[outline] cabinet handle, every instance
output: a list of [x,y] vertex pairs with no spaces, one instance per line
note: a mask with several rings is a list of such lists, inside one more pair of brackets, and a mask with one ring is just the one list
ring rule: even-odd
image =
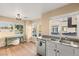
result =
[[56,49],[53,50],[56,51]]
[[59,52],[59,50],[56,51]]

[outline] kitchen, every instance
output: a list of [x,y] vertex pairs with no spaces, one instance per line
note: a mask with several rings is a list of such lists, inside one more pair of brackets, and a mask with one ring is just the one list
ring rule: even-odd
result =
[[[9,3],[11,4],[7,3],[2,3],[4,4],[0,4],[0,9],[1,7],[0,14],[1,14],[0,17],[0,52],[1,50],[0,55],[4,56],[3,55],[21,56],[25,55],[23,56],[79,56],[79,26],[79,22],[78,24],[79,20],[79,4],[71,3],[49,3],[43,4],[45,3],[38,4],[40,3],[36,4],[34,4],[28,3],[30,4],[24,3],[26,4],[20,3],[14,3],[16,4]],[[8,9],[9,7],[10,12],[8,11],[7,7]],[[42,15],[39,14],[43,13],[42,14]],[[15,10],[16,12],[13,11]],[[10,15],[13,14],[12,16]],[[4,51],[6,50],[7,52]],[[16,5],[16,9],[15,7]],[[28,7],[29,5],[29,9]],[[6,6],[7,8],[5,8]],[[33,13],[35,14],[32,14]]]
[[[61,8],[60,7],[57,11],[57,9],[53,11],[48,11],[50,12],[46,13],[43,15],[44,17],[42,21],[42,22],[39,23],[39,25],[38,22],[36,22],[38,25],[39,28],[40,26],[41,28],[42,29],[38,28],[40,29],[36,31],[40,34],[41,32],[41,36],[37,38],[38,44],[37,42],[38,49],[37,47],[37,51],[39,55],[48,56],[78,56],[78,50],[79,52],[78,47],[79,43],[78,42],[78,29],[79,31],[78,26],[78,21],[79,23],[78,18],[78,13],[79,15],[78,11],[74,11],[76,12],[72,11],[72,8],[73,10],[77,10],[76,7],[78,6],[74,5],[71,5],[73,6],[67,5],[69,6],[65,6]],[[73,9],[74,6],[76,8]],[[40,23],[41,23],[43,24],[40,25]],[[71,11],[73,12],[68,12]],[[69,20],[72,19],[71,21]]]

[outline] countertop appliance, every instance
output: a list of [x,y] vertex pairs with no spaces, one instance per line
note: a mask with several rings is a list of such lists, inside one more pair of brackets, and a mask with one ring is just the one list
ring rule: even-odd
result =
[[46,54],[46,40],[42,39],[37,39],[37,54],[42,55],[40,56],[45,56]]

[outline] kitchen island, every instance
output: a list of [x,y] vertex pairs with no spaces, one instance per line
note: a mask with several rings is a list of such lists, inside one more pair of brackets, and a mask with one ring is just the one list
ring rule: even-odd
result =
[[[74,39],[74,38],[68,38],[66,37],[66,40],[65,40],[65,37],[61,37],[61,40],[55,41],[55,40],[53,40],[53,39],[55,39],[55,38],[58,39],[55,37],[53,38],[53,37],[52,38],[45,38],[43,37],[43,38],[38,38],[40,42],[40,39],[41,39],[41,41],[44,40],[46,44],[46,46],[45,46],[45,52],[46,54],[45,54],[46,56],[79,56],[79,53],[78,52],[79,52],[79,42],[78,39]],[[52,40],[51,39],[52,39]],[[38,52],[38,51],[37,52]]]

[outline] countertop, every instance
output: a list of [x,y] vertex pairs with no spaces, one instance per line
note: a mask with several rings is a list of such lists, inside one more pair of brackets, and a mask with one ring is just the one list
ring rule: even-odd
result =
[[[73,41],[70,41],[70,44],[66,43],[60,42],[60,40],[56,41],[50,39],[54,38],[50,36],[51,37],[38,37],[38,39],[47,40],[45,41],[50,41],[61,44],[73,47],[78,48],[79,48],[79,42]],[[72,37],[71,39],[73,39]],[[75,44],[73,43],[75,42]],[[69,37],[68,36],[68,38],[69,38]],[[77,44],[76,45],[76,43],[77,43]]]

